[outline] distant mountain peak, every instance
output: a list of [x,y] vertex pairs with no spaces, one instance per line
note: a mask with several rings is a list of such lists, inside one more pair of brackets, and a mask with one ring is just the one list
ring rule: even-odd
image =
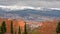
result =
[[8,11],[11,10],[24,10],[28,9],[39,10],[60,10],[60,8],[50,8],[38,7],[26,6],[15,6],[17,5],[13,6],[1,6],[0,4],[0,8],[1,8]]

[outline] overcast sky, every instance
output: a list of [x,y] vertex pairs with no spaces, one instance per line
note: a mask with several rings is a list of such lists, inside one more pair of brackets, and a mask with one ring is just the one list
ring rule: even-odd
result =
[[50,7],[55,8],[60,8],[60,0],[0,0],[0,5],[10,6],[14,5],[21,6],[27,6],[40,7],[48,7],[52,8]]

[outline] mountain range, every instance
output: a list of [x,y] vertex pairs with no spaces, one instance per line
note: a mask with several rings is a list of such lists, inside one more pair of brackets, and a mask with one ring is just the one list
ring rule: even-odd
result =
[[38,21],[49,20],[53,20],[51,19],[58,18],[59,20],[60,16],[60,10],[57,8],[40,8],[28,7],[19,8],[21,7],[17,8],[14,8],[14,10],[12,6],[12,9],[10,5],[10,7],[1,6],[3,7],[0,6],[0,17],[5,18],[9,18],[18,19],[22,18],[26,20],[33,20]]

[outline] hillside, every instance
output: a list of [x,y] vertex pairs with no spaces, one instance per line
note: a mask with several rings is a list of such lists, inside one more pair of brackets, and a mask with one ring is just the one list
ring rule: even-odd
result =
[[[28,32],[33,31],[37,30],[36,31],[40,34],[56,34],[56,28],[58,20],[54,19],[56,20],[50,21],[49,20],[43,21],[28,21],[26,22],[27,26],[28,30],[27,28]],[[18,26],[22,27],[21,28],[22,34],[24,31],[24,26],[25,22],[24,24],[25,21],[22,19],[19,20],[13,19],[10,20],[6,18],[0,18],[0,25],[4,20],[6,22],[6,26],[7,30],[6,34],[10,34],[10,32],[11,20],[13,23],[13,27],[14,33],[18,34],[16,33],[18,33]],[[32,33],[33,32],[31,32],[31,33]]]

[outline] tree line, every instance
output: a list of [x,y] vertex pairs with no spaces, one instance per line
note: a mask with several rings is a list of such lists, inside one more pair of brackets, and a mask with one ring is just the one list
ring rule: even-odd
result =
[[[6,29],[7,31],[6,26],[6,22],[4,21],[3,21],[1,26],[0,24],[0,34],[6,34]],[[13,21],[11,21],[10,33],[10,34],[14,34],[13,31]],[[28,34],[27,31],[26,27],[26,23],[25,21],[24,29],[24,33],[22,34]],[[18,34],[21,34],[20,25],[18,28]],[[15,34],[16,34],[16,33],[15,32]]]
[[[6,22],[4,21],[3,21],[1,26],[0,24],[0,34],[6,34]],[[56,33],[59,34],[60,32],[60,21],[59,21],[56,28]],[[13,21],[11,21],[10,33],[10,34],[14,34],[13,31]],[[26,25],[26,21],[24,27],[24,33],[22,34],[28,34]],[[18,34],[21,34],[21,30],[19,25],[18,30]],[[16,34],[16,33],[15,32],[15,34]]]

